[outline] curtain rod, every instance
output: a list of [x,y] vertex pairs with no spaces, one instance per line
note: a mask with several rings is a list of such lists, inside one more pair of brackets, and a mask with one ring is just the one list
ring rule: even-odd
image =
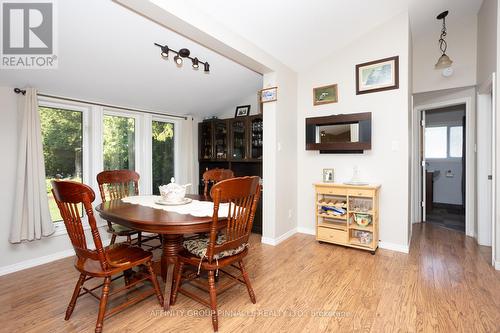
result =
[[[146,110],[136,109],[127,107],[123,107],[114,105],[106,104],[95,102],[82,100],[51,95],[39,93],[36,95],[44,97],[60,99],[62,100],[89,104],[118,109],[146,113],[150,114],[180,118],[185,120],[189,117],[176,115],[150,111]],[[14,88],[14,93],[25,95],[26,91],[19,88]]]

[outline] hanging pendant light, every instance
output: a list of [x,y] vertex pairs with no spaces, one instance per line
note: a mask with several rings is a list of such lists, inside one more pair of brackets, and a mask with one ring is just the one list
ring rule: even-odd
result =
[[440,36],[439,43],[439,47],[442,53],[442,54],[435,65],[435,69],[442,69],[446,68],[451,67],[451,66],[453,62],[450,58],[446,53],[447,47],[447,43],[445,40],[445,38],[447,34],[445,19],[448,14],[448,11],[444,11],[437,16],[437,19],[443,21],[443,24]]

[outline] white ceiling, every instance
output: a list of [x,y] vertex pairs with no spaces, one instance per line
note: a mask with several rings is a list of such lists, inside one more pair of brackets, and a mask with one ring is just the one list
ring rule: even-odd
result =
[[[0,70],[0,85],[23,87],[29,85],[39,88],[42,93],[57,95],[176,114],[190,114],[202,116],[218,114],[234,107],[241,101],[256,93],[262,86],[262,76],[243,67],[175,33],[164,28],[109,0],[58,0],[59,22],[59,68],[55,70]],[[169,47],[177,50],[183,47],[189,48],[192,54],[202,60],[207,60],[211,66],[211,73],[207,76],[202,70],[194,71],[189,63],[185,62],[183,68],[177,68],[172,59],[166,61],[160,58],[160,49],[153,45],[153,42],[168,43]]]
[[[23,87],[27,85],[38,87],[44,93],[91,100],[170,113],[205,116],[226,112],[253,94],[263,86],[261,76],[109,0],[59,0],[59,68],[55,70],[0,70],[0,85]],[[409,10],[412,32],[414,37],[430,29],[439,29],[439,22],[434,18],[438,13],[446,9],[450,10],[449,21],[465,15],[475,15],[483,0],[317,0],[313,1],[293,0],[241,0],[237,1],[217,0],[182,0],[194,10],[201,11],[236,33],[249,40],[293,69],[299,71],[323,59],[383,22],[400,13]],[[165,61],[159,57],[159,49],[152,42],[166,43],[175,50],[187,46],[196,57],[211,63],[211,73],[207,76],[201,71],[193,71],[187,62],[183,68],[177,68],[172,60]],[[178,0],[155,0],[165,2]]]
[[[192,7],[203,11],[208,15],[255,44],[294,70],[299,71],[324,58],[388,19],[405,10],[406,6],[406,0],[386,0],[382,1],[366,0],[316,0],[312,1],[296,0],[241,0],[237,1],[217,0],[184,0],[183,2],[192,3]],[[162,0],[167,2],[172,0]]]
[[483,1],[484,0],[411,0],[409,6],[409,10],[413,37],[417,37],[431,30],[436,32],[436,36],[439,36],[441,26],[442,22],[436,19],[437,15],[445,10],[449,10],[449,15],[446,19],[447,22],[458,21],[464,16],[477,15]]
[[[266,51],[294,70],[299,71],[328,56],[380,24],[409,9],[412,33],[417,34],[436,23],[437,14],[446,9],[450,10],[450,18],[468,14],[476,14],[483,0],[316,0],[312,1],[296,0],[241,0],[237,1],[219,0],[182,0],[191,5],[192,10],[201,10],[218,21]],[[175,0],[155,0],[159,2],[167,2]]]

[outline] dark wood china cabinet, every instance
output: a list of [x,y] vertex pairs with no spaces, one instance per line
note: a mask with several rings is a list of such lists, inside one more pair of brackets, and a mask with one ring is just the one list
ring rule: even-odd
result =
[[[202,194],[204,189],[202,179],[203,172],[208,169],[219,168],[231,169],[234,173],[236,177],[247,176],[258,176],[262,178],[263,134],[263,115],[257,115],[227,119],[211,119],[200,122],[198,126],[199,154],[199,172],[200,184],[199,193]],[[262,195],[261,197],[254,221],[253,232],[262,233]]]

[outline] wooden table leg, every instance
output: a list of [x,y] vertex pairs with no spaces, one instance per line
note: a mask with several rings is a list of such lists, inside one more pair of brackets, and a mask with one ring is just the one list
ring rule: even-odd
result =
[[173,235],[168,234],[162,235],[163,241],[161,263],[161,275],[165,283],[164,304],[164,309],[167,310],[169,309],[171,296],[171,290],[173,279],[174,267],[177,260],[177,255],[182,247],[183,235]]

